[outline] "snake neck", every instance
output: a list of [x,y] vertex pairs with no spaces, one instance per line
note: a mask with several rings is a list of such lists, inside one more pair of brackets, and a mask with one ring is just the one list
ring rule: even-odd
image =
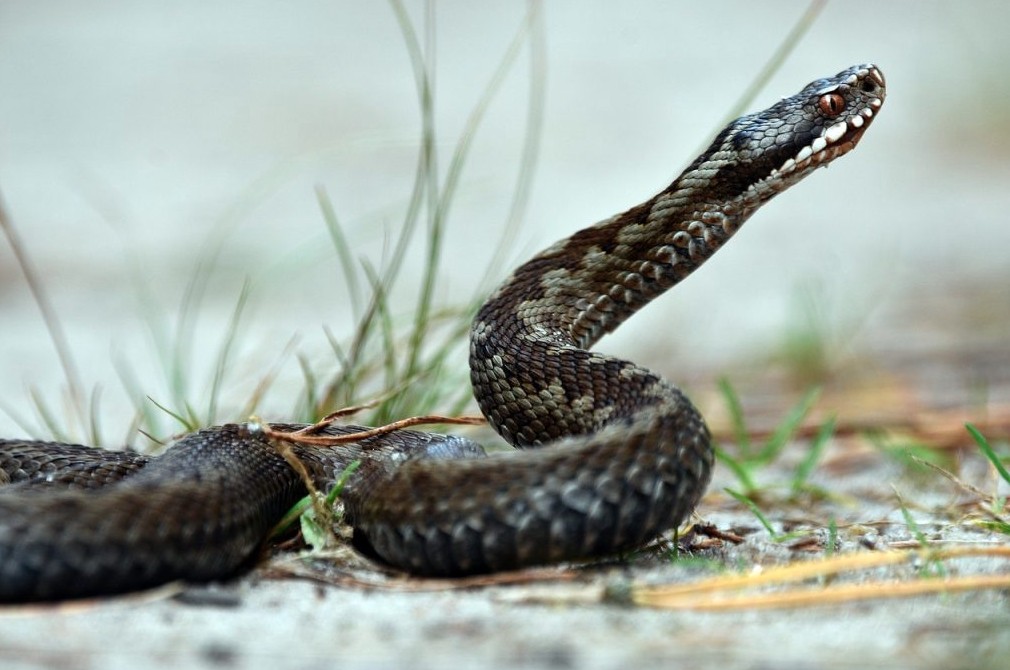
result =
[[698,170],[686,172],[666,189],[647,201],[592,227],[583,230],[546,250],[517,270],[509,281],[482,310],[484,314],[507,312],[515,315],[518,329],[541,338],[570,343],[578,348],[588,348],[649,302],[694,272],[726,242],[760,204],[761,200],[733,208],[695,200],[692,177]]
[[827,79],[812,81],[803,90],[761,112],[738,118],[729,124],[677,179],[649,200],[556,243],[519,268],[477,313],[472,334],[475,338],[485,334],[492,323],[503,324],[503,314],[511,334],[587,348],[650,301],[681,281],[711,257],[760,206],[817,168],[824,166],[855,147],[884,100],[884,76],[873,65],[858,65]]

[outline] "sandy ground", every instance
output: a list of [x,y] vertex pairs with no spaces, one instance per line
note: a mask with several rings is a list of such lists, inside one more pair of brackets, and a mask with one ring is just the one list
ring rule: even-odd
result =
[[[5,668],[326,668],[565,668],[692,667],[816,669],[845,668],[1003,668],[1010,649],[1010,612],[1007,592],[996,590],[769,610],[745,608],[719,612],[671,611],[629,605],[618,597],[633,585],[684,584],[728,568],[746,571],[821,556],[828,516],[839,519],[838,553],[865,552],[906,545],[913,537],[900,515],[896,494],[899,490],[924,534],[939,546],[987,546],[1006,543],[1005,537],[950,521],[955,502],[966,500],[964,493],[939,477],[911,474],[893,461],[849,445],[832,449],[812,484],[830,486],[832,501],[768,504],[779,533],[787,525],[798,537],[774,542],[750,514],[740,511],[720,489],[733,483],[720,475],[701,509],[706,521],[746,539],[740,544],[706,540],[674,562],[653,551],[608,565],[540,570],[509,576],[510,584],[467,588],[453,583],[389,577],[351,556],[331,561],[281,553],[247,577],[223,585],[189,587],[174,585],[149,594],[49,607],[0,608],[0,648]],[[921,579],[922,561],[911,560],[905,565],[840,576],[837,583]],[[945,562],[949,577],[1007,573],[1006,559],[975,559]],[[960,475],[983,486],[987,478],[979,458],[963,461]],[[768,483],[787,480],[789,467],[774,467],[760,474]],[[784,466],[800,453],[785,454]],[[836,474],[849,470],[841,485]]]
[[[379,260],[404,207],[416,163],[417,115],[410,69],[391,11],[381,3],[308,2],[303,5],[107,2],[3,3],[0,18],[0,188],[32,258],[44,276],[88,389],[98,389],[103,441],[120,445],[134,409],[116,370],[130,369],[156,400],[168,395],[144,313],[155,313],[169,332],[199,251],[225,242],[189,351],[190,391],[199,395],[241,283],[250,278],[253,293],[237,361],[224,390],[228,407],[240,407],[250,384],[294,338],[310,360],[326,360],[325,328],[345,332],[345,296],[312,188],[325,186],[362,257]],[[768,208],[695,280],[633,321],[605,346],[687,384],[708,408],[717,377],[767,361],[796,322],[797,295],[813,297],[839,376],[854,366],[883,371],[915,401],[900,410],[965,408],[973,417],[1010,403],[1007,149],[1010,145],[1006,2],[851,2],[831,4],[754,106],[853,63],[874,59],[889,78],[888,104],[859,150]],[[733,480],[721,471],[699,513],[719,528],[742,531],[746,543],[709,548],[697,563],[650,556],[531,583],[416,593],[397,581],[382,588],[323,584],[261,571],[226,585],[53,608],[8,608],[0,612],[0,668],[244,667],[449,668],[456,667],[1003,668],[1010,651],[1007,593],[996,591],[783,610],[706,613],[651,610],[600,600],[607,586],[690,581],[718,566],[772,565],[807,555],[772,541],[751,515],[721,492]],[[544,128],[526,226],[509,252],[515,262],[557,238],[649,196],[691,158],[798,15],[796,3],[781,1],[688,7],[656,1],[588,10],[583,2],[551,2],[545,11],[546,63]],[[931,539],[959,544],[1006,543],[961,521],[965,494],[936,475],[912,475],[867,447],[841,441],[814,477],[841,500],[766,505],[773,521],[822,535],[830,517],[855,523],[840,530],[843,551],[909,541],[896,489]],[[458,299],[487,264],[511,198],[527,114],[528,66],[523,60],[496,101],[472,152],[453,210],[444,300]],[[521,4],[438,3],[438,116],[445,164],[457,133],[522,17]],[[9,248],[0,244],[0,431],[5,435],[46,434],[29,400],[32,387],[61,407],[65,381]],[[290,360],[263,411],[285,419],[300,371]],[[747,406],[788,406],[758,382],[739,387]],[[994,482],[976,460],[951,465],[986,492]],[[799,442],[765,477],[780,484],[804,451]],[[950,564],[957,573],[1006,573],[1005,564],[980,561]],[[360,567],[323,576],[373,578]],[[916,579],[915,566],[896,572]]]
[[516,605],[503,590],[425,594],[367,593],[319,588],[305,583],[243,583],[234,590],[235,603],[224,605],[187,605],[172,601],[105,603],[72,613],[3,615],[0,636],[5,667],[14,670],[45,668],[423,668],[480,668],[484,667],[612,669],[634,667],[711,667],[751,669],[889,668],[1002,669],[1010,646],[1006,598],[1002,595],[962,596],[787,612],[681,613],[636,610],[608,605]]

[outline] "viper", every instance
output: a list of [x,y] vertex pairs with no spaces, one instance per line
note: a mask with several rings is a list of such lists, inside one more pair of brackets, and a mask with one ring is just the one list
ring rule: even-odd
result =
[[[176,580],[206,581],[228,577],[253,563],[267,534],[286,510],[306,493],[306,484],[277,448],[286,444],[318,488],[329,487],[353,460],[361,463],[341,492],[347,521],[354,527],[354,545],[373,559],[416,575],[468,575],[605,556],[636,547],[681,524],[698,503],[711,477],[714,450],[702,415],[676,386],[637,364],[591,351],[593,344],[654,298],[701,267],[766,201],[855,147],[883,105],[886,81],[877,66],[862,63],[811,83],[765,110],[731,121],[669,187],[642,203],[555,243],[518,268],[475,314],[470,336],[470,376],[477,403],[490,424],[515,450],[490,454],[468,439],[405,430],[364,438],[330,449],[283,437],[302,425],[231,424],[204,429],[180,438],[158,457],[59,443],[19,440],[0,442],[0,601],[52,600],[124,592]],[[358,433],[360,426],[329,426],[314,432],[333,435]]]

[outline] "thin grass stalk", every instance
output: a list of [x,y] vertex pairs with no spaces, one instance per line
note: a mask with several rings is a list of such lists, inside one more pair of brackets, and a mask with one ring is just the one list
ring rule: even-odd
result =
[[755,456],[755,461],[766,464],[773,462],[798,429],[815,404],[821,393],[821,387],[814,387],[805,394],[798,403],[791,408],[784,419],[780,422],[759,452]]
[[[540,2],[530,0],[526,17],[529,48],[529,89],[524,138],[516,182],[506,221],[496,247],[500,250],[508,249],[513,246],[527,210],[541,145],[544,124],[547,76],[546,45],[546,34]],[[502,265],[507,256],[500,252],[492,258],[472,300],[475,311],[491,287],[496,284],[503,272]]]
[[[433,120],[422,117],[421,149],[419,153],[412,190],[393,250],[385,262],[381,281],[378,285],[382,290],[377,293],[375,283],[368,306],[360,318],[341,373],[330,382],[314,414],[321,417],[341,404],[337,399],[353,397],[342,390],[363,359],[369,345],[379,300],[389,294],[398,277],[406,253],[420,217],[420,212],[426,201],[429,161],[429,155],[433,145]],[[401,30],[413,70],[419,97],[423,98],[427,80],[421,48],[407,12],[400,0],[389,0]]]
[[[434,134],[430,138],[433,142],[429,166],[429,196],[438,193],[437,200],[428,202],[429,220],[428,252],[420,296],[417,302],[413,332],[408,346],[409,358],[404,377],[414,377],[418,371],[425,341],[430,332],[431,321],[430,314],[434,300],[434,292],[439,276],[444,230],[473,141],[489,107],[512,69],[528,37],[533,22],[531,16],[526,16],[468,117],[452,155],[445,179],[439,193],[437,174],[437,156],[434,151]],[[422,88],[422,112],[425,117],[431,116],[433,129],[434,107],[433,103],[434,47],[428,47],[425,70],[428,74],[429,85]],[[428,37],[434,42],[434,28],[429,24]],[[536,13],[536,5],[530,5],[529,15]]]
[[434,7],[431,2],[426,3],[425,34],[425,47],[421,47],[415,30],[399,0],[392,1],[414,71],[422,125],[420,173],[423,178],[423,187],[428,223],[426,242],[426,259],[419,297],[415,305],[414,327],[409,341],[406,361],[402,378],[413,377],[419,363],[421,344],[424,338],[430,305],[433,298],[442,242],[443,221],[439,205],[439,186],[435,121],[434,116],[435,28]]
[[317,200],[338,258],[338,263],[343,273],[346,284],[348,296],[351,302],[352,313],[356,320],[361,317],[361,295],[357,275],[354,270],[356,266],[351,251],[350,245],[337,216],[331,200],[325,188],[317,185],[316,190]]
[[217,357],[211,382],[210,398],[209,398],[205,423],[209,425],[216,422],[220,392],[234,345],[235,344],[242,315],[250,294],[250,283],[247,279],[243,284],[230,320]]
[[32,296],[40,312],[51,341],[60,361],[67,387],[71,409],[81,429],[86,429],[84,402],[85,395],[77,366],[60,320],[54,308],[42,281],[26,251],[25,247],[10,217],[1,193],[0,196],[0,228],[2,228]]
[[750,108],[758,94],[779,69],[814,23],[821,12],[827,4],[827,0],[811,0],[805,11],[782,40],[764,65],[758,72],[725,117],[718,124],[716,130],[723,127],[736,118],[743,114]]

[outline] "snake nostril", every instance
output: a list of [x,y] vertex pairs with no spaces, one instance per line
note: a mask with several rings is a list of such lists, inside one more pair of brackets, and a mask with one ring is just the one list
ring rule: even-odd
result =
[[869,79],[862,81],[861,90],[867,93],[874,93],[877,89],[877,84],[873,81]]

